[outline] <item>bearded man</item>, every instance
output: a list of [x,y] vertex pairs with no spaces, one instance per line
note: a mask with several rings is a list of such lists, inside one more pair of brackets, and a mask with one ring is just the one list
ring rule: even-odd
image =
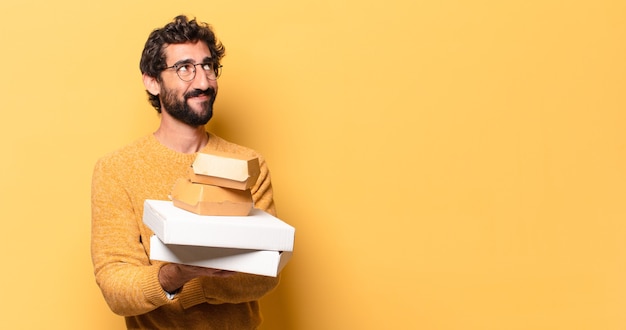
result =
[[205,126],[213,116],[213,106],[218,90],[217,80],[221,73],[221,60],[226,52],[209,25],[179,15],[173,21],[151,33],[145,45],[140,62],[140,69],[150,102],[160,115],[160,125],[153,133],[99,159],[95,166],[92,181],[92,257],[96,281],[112,311],[125,317],[127,329],[255,329],[262,323],[258,300],[277,286],[279,278],[247,274],[149,260],[151,230],[142,221],[144,200],[149,199],[166,200],[177,178],[185,177],[198,152],[221,151],[259,158],[261,173],[251,191],[255,207],[276,215],[269,171],[265,161],[256,151],[227,141],[207,131]]

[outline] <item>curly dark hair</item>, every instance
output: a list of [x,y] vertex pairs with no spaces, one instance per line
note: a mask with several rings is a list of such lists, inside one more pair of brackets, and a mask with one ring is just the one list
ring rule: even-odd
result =
[[[190,21],[185,15],[179,15],[162,28],[156,29],[149,35],[143,50],[140,62],[140,69],[142,73],[161,81],[161,72],[167,68],[164,49],[168,44],[194,43],[200,41],[204,42],[208,46],[212,58],[218,65],[225,54],[225,48],[216,37],[210,25],[202,22],[197,22],[195,18]],[[151,94],[147,91],[151,105],[160,113],[161,107],[159,97]]]

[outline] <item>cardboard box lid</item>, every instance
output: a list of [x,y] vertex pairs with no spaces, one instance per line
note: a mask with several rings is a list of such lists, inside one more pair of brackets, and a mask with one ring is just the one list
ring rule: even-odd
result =
[[240,203],[248,203],[252,204],[252,196],[250,190],[239,190],[204,184],[196,183],[191,182],[189,179],[181,178],[176,181],[171,193],[172,198],[177,199],[191,205],[194,205],[199,202],[222,202],[226,201]]
[[266,212],[253,208],[249,216],[213,216],[199,215],[174,206],[172,201],[146,200],[144,204],[143,222],[158,236],[161,241],[167,244],[206,246],[245,249],[284,251],[293,251],[295,228]]
[[182,208],[188,211],[203,215],[216,215],[227,216],[240,215],[247,216],[253,207],[253,200],[250,190],[239,190],[203,184],[193,183],[187,179],[181,178],[176,181],[171,193],[171,197],[175,206]]
[[154,234],[150,240],[150,259],[162,261],[219,269],[275,277],[280,273],[292,256],[292,252],[222,248],[165,244]]
[[211,153],[198,153],[192,165],[192,171],[197,175],[213,177],[236,181],[237,182],[249,182],[248,187],[255,183],[260,173],[260,167],[258,158],[254,157],[248,157],[240,155],[221,152],[215,152]]
[[171,197],[175,206],[194,213],[202,215],[229,216],[248,216],[253,206],[253,200],[250,190],[239,190],[204,184],[193,183],[187,179],[181,178],[176,181],[171,193]]

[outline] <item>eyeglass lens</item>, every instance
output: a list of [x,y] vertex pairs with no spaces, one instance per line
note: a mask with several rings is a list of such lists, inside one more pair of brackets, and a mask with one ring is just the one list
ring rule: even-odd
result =
[[196,66],[201,66],[205,73],[208,79],[215,80],[220,77],[221,71],[221,65],[210,63],[200,63],[198,64],[186,63],[181,65],[176,68],[176,72],[180,79],[184,81],[190,81],[194,79],[197,71]]

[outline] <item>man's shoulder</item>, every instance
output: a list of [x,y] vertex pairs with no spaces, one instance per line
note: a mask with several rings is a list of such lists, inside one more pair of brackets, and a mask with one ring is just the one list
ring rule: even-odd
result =
[[254,157],[261,157],[260,153],[253,149],[233,142],[229,141],[210,132],[209,133],[209,142],[203,151],[208,151],[212,150],[242,155]]
[[146,135],[135,140],[121,147],[102,156],[98,161],[98,163],[106,163],[113,164],[117,163],[126,164],[129,160],[134,159],[140,158],[143,151],[144,153],[146,149],[145,147],[150,144],[150,135]]

